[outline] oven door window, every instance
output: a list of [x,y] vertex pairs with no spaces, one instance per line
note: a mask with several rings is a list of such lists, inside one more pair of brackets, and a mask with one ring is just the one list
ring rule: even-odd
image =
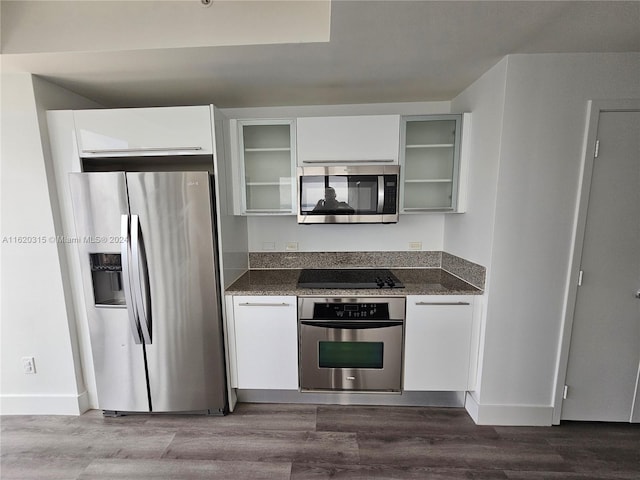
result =
[[383,354],[384,346],[383,342],[360,342],[338,341],[320,341],[318,347],[318,360],[320,368],[349,368],[372,369],[383,369]]
[[324,176],[301,176],[301,201],[300,206],[302,214],[311,215],[345,215],[354,214],[363,215],[376,214],[378,209],[378,176],[372,175],[350,175]]

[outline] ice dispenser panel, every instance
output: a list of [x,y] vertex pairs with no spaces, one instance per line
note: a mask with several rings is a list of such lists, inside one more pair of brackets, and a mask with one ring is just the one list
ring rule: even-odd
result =
[[105,307],[124,306],[126,305],[123,287],[121,258],[121,254],[101,253],[90,254],[90,259],[92,279],[95,305]]

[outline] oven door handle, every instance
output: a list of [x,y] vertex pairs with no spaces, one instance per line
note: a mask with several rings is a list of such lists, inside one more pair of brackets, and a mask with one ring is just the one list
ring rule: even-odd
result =
[[384,328],[398,326],[402,326],[404,322],[401,320],[366,321],[345,321],[323,320],[300,320],[301,325],[313,326],[315,327],[337,329],[367,329]]

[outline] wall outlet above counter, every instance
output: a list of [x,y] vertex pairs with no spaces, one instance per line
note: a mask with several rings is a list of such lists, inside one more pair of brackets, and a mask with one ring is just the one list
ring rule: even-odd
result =
[[292,251],[297,251],[298,249],[298,243],[296,242],[287,242],[285,246],[285,251],[289,252]]

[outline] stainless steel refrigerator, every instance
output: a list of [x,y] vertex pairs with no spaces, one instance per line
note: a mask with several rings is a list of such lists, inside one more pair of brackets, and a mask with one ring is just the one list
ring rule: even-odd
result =
[[226,386],[214,222],[213,200],[209,172],[103,172],[70,174],[71,190],[80,256],[99,406],[107,415],[131,412],[204,412],[215,414],[226,414]]

